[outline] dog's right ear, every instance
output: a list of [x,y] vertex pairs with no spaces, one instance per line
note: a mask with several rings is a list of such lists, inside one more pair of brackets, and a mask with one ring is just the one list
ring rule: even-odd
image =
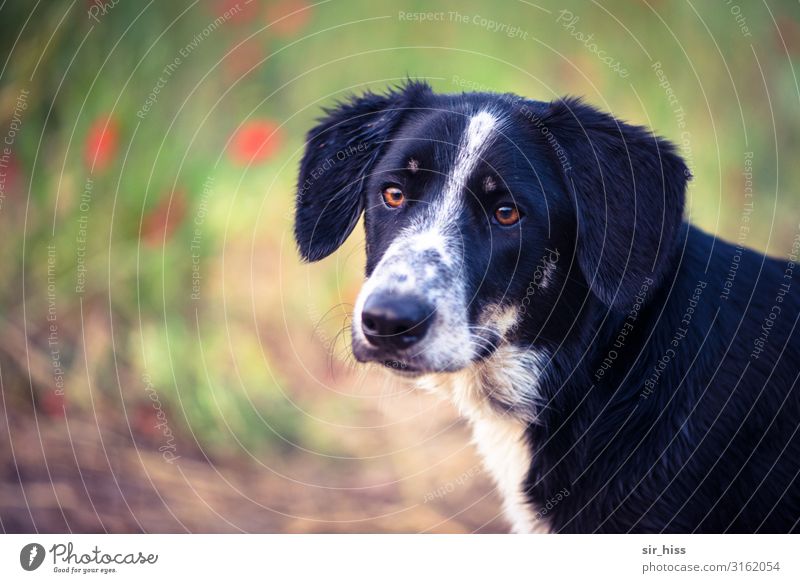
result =
[[349,99],[333,108],[324,110],[326,114],[307,136],[305,153],[301,162],[295,211],[295,237],[301,255],[307,261],[317,261],[331,254],[342,244],[355,227],[364,207],[364,179],[371,174],[386,145],[410,110],[418,107],[424,97],[431,94],[431,89],[426,83],[410,81],[401,87],[382,95],[371,93]]

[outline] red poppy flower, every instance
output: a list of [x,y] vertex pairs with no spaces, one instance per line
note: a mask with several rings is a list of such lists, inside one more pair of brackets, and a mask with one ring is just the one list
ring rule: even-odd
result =
[[136,405],[129,418],[132,426],[137,433],[148,439],[154,440],[164,435],[161,427],[166,419],[165,415],[159,418],[158,411],[149,400]]
[[[15,190],[20,180],[20,165],[13,151],[12,151],[7,159],[7,164],[5,168],[0,168],[0,174],[5,173],[5,182],[2,188],[2,193],[7,194]],[[0,210],[2,207],[2,201],[0,201]]]
[[105,170],[111,163],[117,152],[119,140],[119,128],[117,123],[113,118],[107,117],[102,117],[95,120],[91,125],[88,131],[85,144],[85,162],[90,169],[101,171]]
[[[308,2],[301,0],[281,0],[268,6],[267,11],[267,21],[273,25],[267,30],[278,36],[287,37],[295,34],[307,25],[311,18],[312,11]],[[285,16],[282,20],[278,20]]]
[[260,4],[259,0],[250,0],[250,3],[243,0],[218,0],[216,4],[216,15],[228,21],[236,23],[243,23],[253,20],[259,12]]
[[40,408],[48,417],[55,418],[61,418],[65,416],[66,410],[66,403],[64,395],[58,394],[53,391],[49,391],[40,397],[39,402]]
[[270,159],[278,150],[282,141],[282,132],[276,123],[270,120],[255,120],[244,123],[233,137],[230,147],[230,156],[236,163],[244,165],[256,162],[260,162]]
[[147,213],[142,221],[141,236],[142,241],[147,245],[154,247],[161,245],[163,241],[169,239],[185,218],[187,207],[187,202],[185,194],[182,190],[175,190],[171,196],[166,195],[161,198],[154,208]]

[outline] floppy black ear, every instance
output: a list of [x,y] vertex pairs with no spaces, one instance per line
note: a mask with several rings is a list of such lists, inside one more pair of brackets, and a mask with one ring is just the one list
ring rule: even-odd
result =
[[363,181],[373,170],[387,142],[398,128],[403,117],[431,91],[426,83],[410,81],[403,86],[382,95],[367,93],[325,110],[326,114],[307,135],[306,148],[300,167],[295,213],[295,236],[300,253],[306,261],[316,261],[329,255],[341,245],[357,224],[364,206]]
[[577,217],[577,255],[580,268],[595,295],[610,307],[629,310],[647,277],[654,281],[648,286],[652,291],[661,283],[673,256],[683,218],[686,184],[692,175],[672,144],[641,127],[626,124],[575,99],[566,99],[551,103],[542,113],[543,125],[539,128],[549,144],[572,197]]

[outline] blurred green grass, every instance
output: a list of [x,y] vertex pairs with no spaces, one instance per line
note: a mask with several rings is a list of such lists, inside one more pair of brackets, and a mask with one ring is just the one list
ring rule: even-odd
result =
[[[425,79],[443,93],[479,87],[545,100],[571,93],[690,147],[694,177],[689,196],[692,221],[729,239],[737,239],[743,200],[745,152],[752,151],[756,202],[746,244],[780,255],[788,248],[800,215],[797,72],[790,61],[800,53],[800,5],[791,1],[741,6],[751,37],[745,37],[726,3],[610,2],[404,2],[394,5],[354,0],[307,3],[301,0],[251,1],[203,37],[201,31],[238,4],[225,0],[209,2],[118,3],[96,22],[86,16],[93,2],[6,3],[2,11],[2,48],[9,58],[0,78],[0,104],[9,124],[21,90],[30,92],[13,148],[14,168],[0,216],[5,283],[0,289],[3,312],[0,328],[15,331],[41,351],[47,369],[47,248],[55,245],[58,340],[68,377],[67,410],[135,411],[146,403],[141,377],[149,374],[177,430],[210,452],[283,452],[299,446],[329,456],[353,454],[333,425],[316,421],[313,411],[336,410],[332,417],[357,424],[364,414],[361,404],[322,387],[322,381],[344,367],[346,345],[336,338],[360,282],[362,236],[358,232],[338,255],[309,270],[299,265],[290,235],[295,173],[305,134],[324,105],[364,88],[380,89],[410,76]],[[627,68],[625,79],[610,69],[558,20],[563,9],[579,17],[574,28]],[[86,290],[76,294],[78,220],[87,214]],[[652,67],[658,60],[686,116],[682,129]],[[475,15],[519,27],[528,38],[512,38],[473,23]],[[398,12],[445,12],[446,22],[407,22]],[[171,61],[180,58],[148,112],[138,115]],[[37,398],[51,397],[50,370],[35,373]],[[17,367],[23,392],[26,363],[18,350],[6,347]],[[192,299],[193,252],[201,274],[199,299]],[[90,177],[93,186],[88,211],[81,210],[81,195]],[[467,22],[451,22],[450,11],[466,17]]]

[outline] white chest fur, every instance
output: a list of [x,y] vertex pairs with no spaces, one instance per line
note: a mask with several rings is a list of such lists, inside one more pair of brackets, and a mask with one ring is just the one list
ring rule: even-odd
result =
[[530,446],[526,443],[524,434],[527,421],[511,413],[505,413],[490,406],[487,395],[501,393],[505,399],[516,393],[521,401],[530,400],[530,391],[534,390],[537,369],[531,359],[517,351],[511,352],[504,350],[492,358],[492,362],[456,373],[425,376],[419,380],[420,387],[451,398],[461,413],[471,424],[475,443],[486,468],[490,472],[503,499],[503,508],[514,532],[525,533],[546,530],[546,526],[535,518],[535,514],[523,495],[523,484],[531,464]]
[[511,523],[513,532],[522,533],[534,532],[537,526],[531,510],[523,495],[522,486],[530,466],[531,459],[529,449],[524,440],[524,425],[518,421],[491,413],[487,415],[469,416],[473,429],[474,440],[487,469],[492,475],[502,498],[505,515]]

